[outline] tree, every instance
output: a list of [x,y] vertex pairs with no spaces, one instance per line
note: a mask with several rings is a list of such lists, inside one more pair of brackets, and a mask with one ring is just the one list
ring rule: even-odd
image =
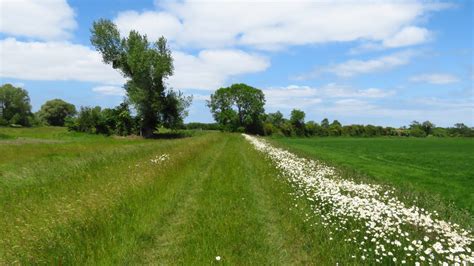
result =
[[163,121],[163,125],[168,128],[175,130],[183,126],[184,124],[184,119],[188,114],[187,109],[190,105],[192,100],[192,96],[185,96],[180,92],[176,92],[172,90],[168,90],[165,97],[164,106],[161,119]]
[[338,136],[342,135],[342,127],[341,123],[338,120],[334,120],[329,127],[329,134],[332,136]]
[[[170,49],[168,48],[166,39],[163,36],[153,43],[149,43],[146,35],[141,35],[136,31],[130,31],[128,38],[122,38],[115,24],[108,20],[102,19],[93,23],[91,41],[92,45],[102,54],[103,61],[121,72],[122,75],[128,79],[124,87],[127,93],[127,96],[136,109],[141,122],[141,130],[144,137],[150,137],[157,126],[165,122],[169,125],[171,117],[173,121],[178,121],[183,118],[175,115],[183,115],[182,111],[172,114],[166,112],[179,110],[183,107],[188,106],[187,102],[182,102],[183,98],[177,97],[181,94],[166,92],[164,81],[173,74],[174,68]],[[169,121],[162,121],[163,117]],[[176,106],[169,106],[173,104]]]
[[68,129],[81,132],[101,134],[105,134],[109,135],[110,133],[109,129],[107,125],[107,120],[102,110],[99,106],[93,108],[89,107],[81,107],[77,117],[73,123],[68,123]]
[[329,134],[329,120],[326,118],[324,118],[321,122],[321,126],[322,130],[321,135],[324,136],[328,136]]
[[305,125],[304,121],[305,117],[305,113],[302,111],[297,109],[293,109],[291,112],[290,118],[290,122],[295,129],[296,134],[299,136],[303,136],[305,133],[304,128],[305,130]]
[[321,122],[321,127],[322,127],[326,129],[330,128],[329,127],[329,120],[326,118],[324,118]]
[[421,128],[424,132],[425,130],[426,135],[429,135],[433,133],[433,129],[435,128],[435,125],[429,121],[426,121],[421,124]]
[[65,120],[71,117],[76,114],[76,109],[74,105],[66,102],[60,99],[54,99],[47,102],[41,106],[39,113],[40,118],[48,124],[52,126],[64,126]]
[[409,129],[413,129],[420,128],[421,126],[421,125],[418,121],[414,120],[414,122],[413,120],[409,127]]
[[276,127],[281,127],[281,126],[284,121],[283,115],[280,111],[276,111],[278,112],[268,114],[266,119],[267,121],[268,122],[272,124]]
[[263,133],[263,121],[265,99],[262,91],[256,88],[241,83],[239,84],[234,84],[229,87],[220,88],[211,95],[211,99],[207,103],[207,105],[210,109],[216,122],[220,124],[225,130],[236,131],[244,130],[245,132],[252,133]]
[[27,91],[19,87],[15,87],[10,84],[5,84],[0,87],[0,125],[18,124],[24,126],[29,126],[32,118],[30,99]]

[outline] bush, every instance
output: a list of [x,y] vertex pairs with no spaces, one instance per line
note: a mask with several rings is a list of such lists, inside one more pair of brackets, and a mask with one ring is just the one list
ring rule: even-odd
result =
[[446,129],[442,128],[436,128],[434,129],[433,130],[432,135],[436,137],[447,137],[448,135],[448,133]]
[[264,135],[270,135],[274,134],[277,130],[277,129],[272,123],[268,123],[268,122],[263,124],[263,131]]
[[410,136],[417,137],[426,137],[426,132],[420,128],[415,128],[410,130]]

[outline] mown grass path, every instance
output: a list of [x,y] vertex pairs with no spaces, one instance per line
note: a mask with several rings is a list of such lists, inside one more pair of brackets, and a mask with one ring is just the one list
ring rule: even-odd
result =
[[[0,158],[0,167],[3,177],[0,200],[0,263],[17,262],[47,264],[206,264],[214,263],[235,264],[296,264],[309,263],[330,264],[347,261],[355,249],[339,240],[329,241],[329,236],[324,229],[310,226],[303,214],[309,211],[306,200],[294,198],[291,187],[280,177],[274,167],[250,146],[239,134],[210,133],[186,139],[155,141],[120,141],[110,146],[110,139],[96,140],[89,145],[78,143],[61,144],[55,143],[27,144],[49,150],[36,157],[28,156],[28,164],[21,164],[21,154],[15,162]],[[85,145],[84,151],[90,151],[89,155],[74,156],[75,145]],[[169,155],[169,159],[154,164],[151,160],[165,153]],[[50,145],[72,145],[70,150],[59,151]],[[10,139],[4,148],[15,152]],[[58,160],[48,161],[49,154],[55,154]],[[216,261],[215,256],[220,256],[222,261]]]

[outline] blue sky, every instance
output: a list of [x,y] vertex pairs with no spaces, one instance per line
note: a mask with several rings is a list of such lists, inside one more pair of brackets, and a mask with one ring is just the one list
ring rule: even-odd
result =
[[89,43],[91,23],[100,18],[108,18],[116,23],[123,34],[134,28],[154,40],[163,34],[172,46],[176,74],[168,80],[168,86],[195,96],[187,121],[211,122],[212,118],[204,102],[214,90],[240,81],[263,90],[267,98],[266,112],[282,111],[286,116],[295,107],[307,113],[306,120],[338,119],[344,124],[372,124],[396,126],[408,125],[412,120],[429,120],[440,126],[450,126],[457,122],[463,122],[474,127],[473,60],[473,5],[471,1],[330,1],[131,1],[53,0],[45,1],[23,0],[0,0],[0,83],[11,83],[28,89],[34,110],[38,110],[47,99],[60,98],[80,106],[98,105],[109,108],[120,103],[125,95],[121,86],[125,80],[109,66],[102,64],[100,56]]

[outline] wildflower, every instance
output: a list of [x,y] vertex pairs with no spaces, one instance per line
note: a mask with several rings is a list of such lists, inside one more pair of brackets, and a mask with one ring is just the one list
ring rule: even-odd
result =
[[[348,231],[352,233],[365,234],[361,236],[365,241],[360,241],[356,237],[352,237],[351,242],[363,244],[367,241],[376,244],[374,253],[386,256],[385,249],[394,259],[399,260],[388,250],[409,251],[404,255],[409,257],[413,254],[425,253],[430,261],[447,259],[453,261],[466,263],[474,263],[474,253],[471,252],[470,247],[474,241],[472,234],[468,231],[455,224],[436,218],[427,211],[416,206],[408,206],[395,197],[392,190],[378,185],[361,183],[357,183],[349,179],[345,179],[340,176],[335,168],[326,165],[322,162],[301,158],[285,150],[273,147],[263,140],[244,134],[243,136],[252,144],[255,149],[265,154],[280,172],[279,177],[286,177],[296,190],[295,197],[300,198],[308,198],[314,208],[314,214],[319,216],[323,221],[319,223],[326,228],[330,226],[334,228],[335,223],[345,227],[335,228],[338,231]],[[409,240],[410,233],[406,231],[414,227],[423,231],[430,236],[434,235],[437,241],[432,247],[428,248],[429,236],[424,236],[422,240]],[[358,221],[364,226],[363,230],[346,227],[346,221]],[[409,244],[404,246],[399,240],[406,240]],[[427,259],[423,256],[419,256],[421,262]],[[433,248],[436,253],[432,252]],[[418,261],[415,265],[419,265]]]
[[216,256],[215,259],[216,261],[220,261],[221,259],[221,257],[220,256]]

